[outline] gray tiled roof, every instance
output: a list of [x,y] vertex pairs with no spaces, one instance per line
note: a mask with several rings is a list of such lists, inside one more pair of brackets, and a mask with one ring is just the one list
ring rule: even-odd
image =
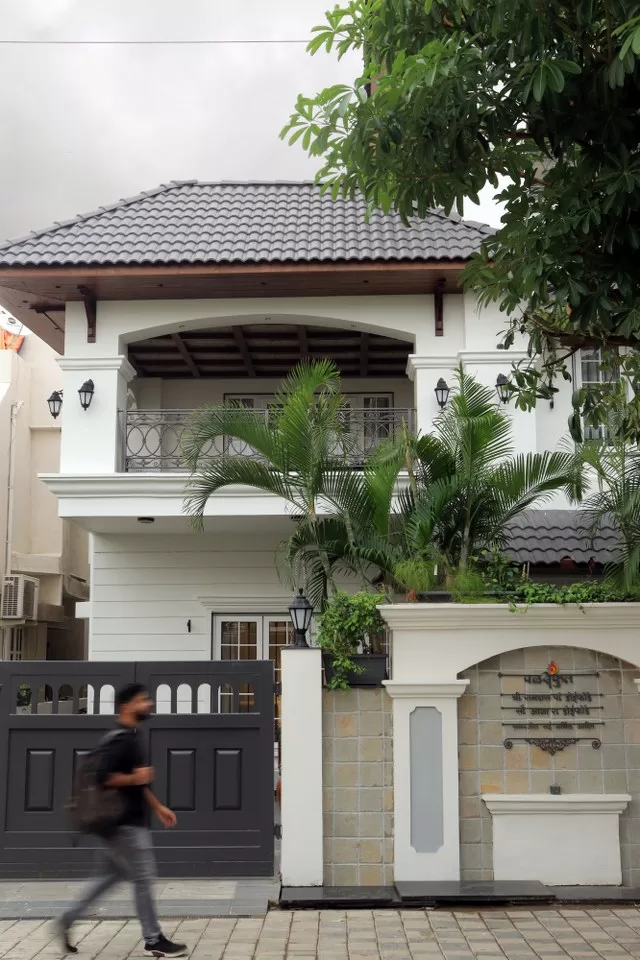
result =
[[585,524],[584,515],[578,510],[533,510],[524,512],[509,524],[508,552],[518,563],[547,564],[559,563],[564,557],[569,557],[577,563],[588,563],[592,558],[598,563],[605,564],[615,561],[617,554],[618,536],[610,519],[605,519],[599,534],[592,544]]
[[211,263],[427,260],[466,260],[493,231],[490,227],[436,211],[406,227],[397,214],[373,213],[367,223],[365,200],[332,199],[309,182],[245,182],[201,183],[195,180],[171,183],[16,240],[0,244],[0,266],[202,264]]

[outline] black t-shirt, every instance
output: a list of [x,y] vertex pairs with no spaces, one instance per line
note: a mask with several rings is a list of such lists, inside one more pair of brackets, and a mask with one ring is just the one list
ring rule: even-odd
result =
[[[99,778],[102,783],[106,782],[111,775],[118,773],[130,774],[135,769],[147,765],[137,737],[136,730],[129,727],[117,726],[117,733],[112,734],[102,749]],[[147,806],[144,797],[145,786],[132,786],[124,788],[118,788],[125,802],[125,812],[121,821],[121,825],[138,826],[144,826],[146,822]]]

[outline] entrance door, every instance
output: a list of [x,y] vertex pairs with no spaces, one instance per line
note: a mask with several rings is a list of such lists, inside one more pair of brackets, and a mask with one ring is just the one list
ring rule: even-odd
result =
[[[276,746],[276,764],[279,764],[279,752],[281,653],[282,647],[293,641],[293,628],[289,615],[279,614],[249,616],[237,615],[217,615],[214,620],[214,658],[224,661],[237,660],[245,661],[270,660],[274,663],[274,678],[275,682],[274,707],[275,722],[274,739]],[[253,708],[252,691],[240,689],[239,711],[250,712]],[[225,693],[221,692],[220,712],[225,712],[232,707],[225,704]]]
[[280,681],[280,649],[293,640],[293,628],[288,614],[281,614],[248,616],[240,615],[219,615],[215,616],[214,635],[214,659],[225,660],[273,660],[276,672],[276,682]]

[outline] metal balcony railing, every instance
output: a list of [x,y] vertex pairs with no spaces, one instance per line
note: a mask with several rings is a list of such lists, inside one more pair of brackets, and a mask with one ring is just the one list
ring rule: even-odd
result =
[[[147,472],[185,470],[181,453],[181,437],[194,411],[188,410],[127,410],[124,417],[124,471],[129,472]],[[343,414],[343,435],[336,439],[336,454],[344,457],[346,462],[356,467],[383,441],[393,437],[405,424],[410,430],[414,429],[415,413],[411,408],[392,408],[365,410],[345,407]],[[207,454],[213,458],[225,454],[258,458],[259,454],[251,446],[233,438],[220,436],[213,441]],[[265,418],[269,416],[269,410],[247,410],[247,415]]]

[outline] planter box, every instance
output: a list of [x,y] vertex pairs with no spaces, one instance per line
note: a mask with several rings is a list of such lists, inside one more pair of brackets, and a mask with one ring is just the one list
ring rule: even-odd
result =
[[[351,656],[352,661],[360,667],[364,668],[364,672],[358,673],[349,673],[347,677],[348,682],[351,687],[379,687],[387,678],[387,656],[383,654],[355,654]],[[334,675],[331,655],[323,654],[323,664],[326,683],[330,682]]]

